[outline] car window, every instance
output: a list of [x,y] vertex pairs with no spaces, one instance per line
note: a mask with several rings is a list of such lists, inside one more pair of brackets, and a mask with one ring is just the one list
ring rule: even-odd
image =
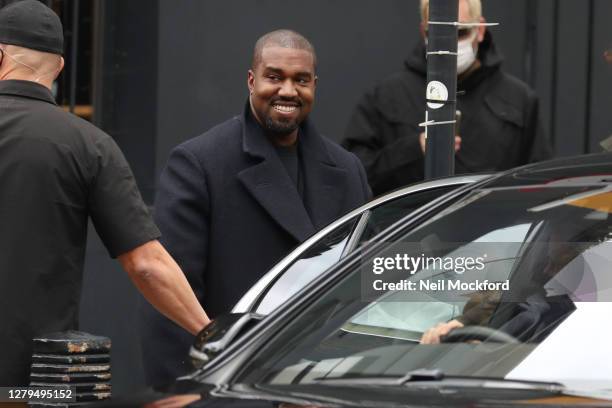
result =
[[437,198],[457,188],[457,184],[452,186],[445,186],[412,193],[381,205],[371,210],[368,216],[366,225],[359,238],[359,246],[364,244],[376,235],[410,213]]
[[307,250],[284,271],[279,275],[272,285],[264,294],[256,308],[256,312],[260,314],[268,314],[327,269],[339,261],[349,242],[351,234],[361,216],[355,216],[326,235],[314,245]]
[[[562,362],[570,365],[565,373],[587,361],[599,361],[595,356],[609,354],[606,346],[594,336],[584,336],[585,332],[598,331],[602,321],[590,319],[583,309],[602,317],[612,306],[612,276],[609,265],[612,260],[612,194],[597,185],[529,189],[509,188],[475,191],[413,229],[399,230],[394,239],[376,244],[377,251],[360,255],[334,284],[327,288],[289,320],[259,351],[256,363],[249,364],[237,380],[245,383],[302,384],[332,378],[402,377],[409,372],[423,368],[438,369],[451,376],[538,378],[561,382],[559,366]],[[465,319],[464,337],[434,345],[420,344],[418,337],[426,329],[460,316]],[[466,270],[467,257],[480,253],[482,268]],[[612,382],[612,373],[607,368],[596,370],[593,378]],[[397,285],[376,289],[376,276],[385,276],[384,282]],[[572,348],[571,357],[563,346],[571,343],[580,338],[580,347]],[[395,254],[407,254],[412,267],[400,266],[405,259]],[[410,290],[410,282],[424,284],[420,290]],[[443,289],[449,282],[456,286],[451,290]],[[542,361],[560,360],[554,366]],[[377,265],[387,268],[378,275]],[[447,258],[450,266],[439,267]],[[415,267],[417,260],[428,267]]]
[[[426,299],[416,299],[413,293],[402,291],[394,291],[388,293],[380,299],[371,303],[344,326],[342,330],[368,335],[384,333],[388,336],[418,342],[425,331],[439,323],[452,320],[460,316],[467,302],[468,297],[454,302],[436,298],[425,293],[419,294]],[[450,252],[447,256],[455,259],[464,258],[477,254],[482,248],[486,248],[487,256],[483,270],[478,272],[492,281],[498,282],[507,279],[516,260],[522,243],[526,238],[531,226],[527,223],[492,231]],[[431,271],[418,271],[418,279],[422,279],[425,274],[430,273],[429,279],[439,279],[434,276],[453,278],[441,268],[434,267]],[[464,279],[468,280],[472,278],[465,275]],[[416,280],[416,273],[412,278]]]
[[[263,292],[256,307],[256,312],[260,314],[268,314],[302,288],[353,250],[366,242],[386,228],[411,212],[457,187],[457,185],[433,188],[428,190],[411,193],[386,202],[366,212],[362,220],[357,216],[338,227],[324,237],[285,269],[271,286]],[[366,222],[360,229],[356,224]]]

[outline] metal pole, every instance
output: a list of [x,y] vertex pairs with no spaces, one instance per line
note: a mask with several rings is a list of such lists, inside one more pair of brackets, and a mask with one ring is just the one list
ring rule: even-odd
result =
[[71,69],[70,80],[70,88],[69,107],[71,113],[73,113],[75,108],[76,100],[77,74],[78,65],[77,61],[78,55],[78,37],[79,33],[78,28],[79,6],[79,0],[73,0],[72,5],[72,21],[71,44],[71,58],[70,65]]
[[458,21],[459,0],[430,0],[429,9],[427,71],[427,111],[426,122],[430,124],[426,128],[427,139],[425,163],[425,178],[429,179],[447,176],[454,174],[454,148],[456,108],[457,80],[457,61],[458,33],[457,26],[452,24]]
[[93,52],[92,93],[92,99],[93,111],[92,122],[98,127],[102,128],[103,108],[103,78],[105,58],[105,46],[106,30],[105,30],[107,3],[103,0],[94,0],[94,27],[93,34],[94,38],[93,45]]

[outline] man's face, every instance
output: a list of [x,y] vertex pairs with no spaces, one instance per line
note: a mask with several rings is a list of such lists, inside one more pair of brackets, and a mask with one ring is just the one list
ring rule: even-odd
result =
[[248,73],[248,86],[251,93],[251,105],[258,121],[270,132],[281,136],[293,133],[306,118],[311,111],[315,96],[316,80],[313,55],[304,50],[272,46],[263,48],[260,64]]
[[[474,27],[472,28],[462,27],[458,29],[458,41],[462,41],[471,38],[473,38],[472,46],[476,49],[478,44],[483,42],[487,28],[483,26],[481,27]],[[459,0],[459,6],[458,21],[461,23],[473,23],[477,22],[484,23],[487,21],[482,17],[477,21],[472,15],[470,11],[468,0]],[[427,37],[427,21],[421,23],[421,30],[424,37]]]
[[[473,36],[474,39],[472,44],[475,49],[479,43],[481,43],[484,39],[485,31],[485,27],[476,27],[472,28],[460,28],[458,35],[460,41],[467,39]],[[481,17],[480,21],[475,21],[474,17],[471,14],[468,1],[466,0],[459,0],[459,22],[464,23],[485,22]],[[474,32],[476,34],[474,37]]]

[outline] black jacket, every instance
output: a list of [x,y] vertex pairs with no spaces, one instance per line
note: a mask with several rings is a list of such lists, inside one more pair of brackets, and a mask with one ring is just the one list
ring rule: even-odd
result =
[[[156,199],[155,218],[162,233],[162,242],[183,270],[202,305],[211,318],[227,312],[258,279],[302,241],[340,216],[366,202],[371,195],[363,167],[357,157],[317,133],[307,120],[301,125],[299,137],[304,185],[303,201],[273,146],[252,116],[248,104],[244,114],[224,122],[205,133],[180,145],[173,150],[162,174]],[[149,383],[156,385],[171,381],[188,370],[187,353],[194,338],[147,305],[143,305],[142,340],[145,372]]]
[[32,338],[78,328],[79,307],[87,240],[88,218],[92,220],[99,235],[111,255],[116,257],[159,237],[159,233],[146,206],[142,200],[128,163],[117,145],[111,137],[87,122],[62,110],[56,103],[51,91],[41,84],[25,80],[0,80],[0,387],[29,385],[33,350]]
[[[502,58],[495,49],[491,36],[488,32],[479,49],[480,68],[458,84],[458,97],[457,108],[463,113],[459,133],[462,138],[462,147],[456,157],[455,173],[486,172],[501,171],[525,164],[550,158],[552,153],[548,139],[539,125],[537,97],[529,86],[502,71]],[[375,195],[424,179],[424,157],[419,144],[419,136],[424,130],[417,125],[425,121],[426,64],[424,44],[420,43],[405,63],[405,69],[380,82],[362,97],[349,122],[342,145],[359,156],[365,166],[369,181]]]

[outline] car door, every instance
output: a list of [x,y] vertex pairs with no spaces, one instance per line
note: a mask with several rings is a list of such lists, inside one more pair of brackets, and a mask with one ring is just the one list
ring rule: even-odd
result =
[[344,257],[373,238],[380,232],[418,208],[460,186],[480,180],[486,177],[473,175],[446,179],[433,182],[424,183],[397,191],[380,198],[346,216],[314,236],[282,261],[274,268],[244,296],[234,309],[233,313],[253,312],[264,315],[268,314]]

